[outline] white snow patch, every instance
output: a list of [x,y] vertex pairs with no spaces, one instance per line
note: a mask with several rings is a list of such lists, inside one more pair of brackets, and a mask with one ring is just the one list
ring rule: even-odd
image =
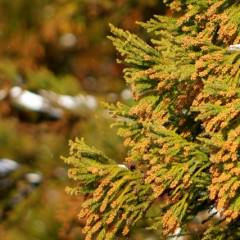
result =
[[19,164],[15,161],[10,159],[4,158],[5,159],[0,159],[0,176],[4,176],[11,172],[15,170],[19,167]]
[[240,44],[233,44],[235,45],[231,45],[228,47],[228,51],[240,51]]
[[178,229],[177,227],[172,237],[171,237],[168,239],[175,240],[184,240],[184,237],[182,236],[180,236],[182,230],[179,226]]
[[128,167],[126,165],[122,164],[118,164],[119,168],[120,167],[128,170]]
[[13,87],[10,91],[10,96],[14,102],[15,103],[26,108],[30,110],[37,111],[41,111],[44,107],[46,104],[43,97],[39,95],[33,93],[29,91],[21,89],[20,87]]
[[77,42],[77,37],[72,33],[66,33],[60,37],[59,41],[62,46],[68,48],[73,47]]
[[219,211],[214,207],[215,208],[211,209],[212,210],[208,213],[211,215],[216,214],[215,216],[220,219],[221,219],[221,216]]
[[123,100],[127,100],[132,99],[132,91],[129,89],[124,89],[121,93],[121,97]]
[[61,118],[64,112],[64,110],[68,110],[82,115],[86,114],[88,112],[93,111],[97,108],[98,104],[97,100],[94,96],[88,95],[76,95],[78,96],[61,95],[50,91],[42,90],[41,89],[40,94],[36,94],[29,91],[23,89],[15,85],[10,91],[10,96],[12,103],[18,106],[32,111],[43,112],[48,114],[57,118]]
[[29,173],[25,175],[26,178],[28,182],[32,183],[33,184],[39,184],[42,180],[42,174],[38,173]]

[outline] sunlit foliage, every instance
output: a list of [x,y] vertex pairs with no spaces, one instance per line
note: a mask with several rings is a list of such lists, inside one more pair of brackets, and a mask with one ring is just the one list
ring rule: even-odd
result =
[[[124,165],[120,165],[97,150],[86,145],[83,140],[77,139],[70,143],[70,155],[64,160],[70,167],[68,174],[77,184],[66,190],[73,195],[85,194],[86,199],[78,216],[88,219],[83,230],[86,235],[86,240],[95,239],[126,239],[134,225],[149,218],[147,227],[158,231],[164,238],[176,236],[186,236],[192,239],[239,239],[240,235],[239,217],[240,213],[240,198],[239,194],[240,180],[239,151],[240,147],[239,103],[240,57],[239,45],[240,37],[240,1],[193,0],[185,1],[164,1],[170,9],[167,16],[156,16],[145,23],[138,23],[153,36],[150,43],[127,31],[110,26],[112,34],[110,38],[121,56],[120,60],[128,66],[124,70],[125,80],[132,89],[135,102],[133,106],[127,106],[120,104],[108,108],[115,120],[119,135],[123,137],[128,150]],[[204,210],[209,215],[199,223],[199,229],[207,222],[204,228],[194,233],[190,226]],[[158,211],[151,211],[158,205]]]

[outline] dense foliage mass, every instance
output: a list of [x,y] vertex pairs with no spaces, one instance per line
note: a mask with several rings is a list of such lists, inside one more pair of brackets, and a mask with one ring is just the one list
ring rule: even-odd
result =
[[[112,122],[107,113],[101,108],[99,103],[103,100],[110,102],[118,100],[129,101],[129,92],[127,100],[123,95],[125,88],[120,74],[122,66],[115,64],[115,51],[106,36],[109,32],[108,23],[111,22],[122,27],[127,27],[137,32],[140,28],[133,23],[137,20],[142,21],[149,18],[153,13],[164,13],[161,0],[138,1],[134,0],[19,0],[12,1],[5,0],[0,0],[0,239],[9,240],[47,240],[51,239],[72,240],[78,240],[83,239],[80,229],[84,221],[78,221],[77,214],[82,198],[72,198],[64,193],[64,187],[67,183],[65,164],[59,160],[59,156],[68,153],[68,139],[81,135],[91,144],[106,152],[110,156],[121,160],[124,150],[120,140],[108,126]],[[87,99],[93,108],[89,111],[86,107]]]
[[[84,194],[85,199],[78,217],[87,219],[84,230],[87,239],[117,239],[122,236],[124,240],[134,226],[144,221],[144,225],[159,232],[165,239],[172,236],[185,236],[192,239],[240,239],[239,217],[240,213],[240,171],[239,160],[240,140],[239,109],[240,53],[239,49],[240,35],[240,2],[228,0],[177,0],[173,1],[165,1],[170,10],[167,16],[156,16],[145,23],[139,23],[153,38],[149,44],[130,32],[111,26],[112,35],[110,38],[127,66],[124,70],[124,77],[132,89],[135,102],[132,106],[118,105],[109,107],[109,111],[115,119],[119,134],[125,139],[124,143],[128,148],[128,153],[125,159],[125,165],[120,165],[97,150],[86,145],[82,139],[70,143],[70,155],[64,161],[71,166],[67,175],[77,183],[76,187],[67,188],[68,193],[77,195]],[[193,228],[190,226],[197,223],[198,227]]]

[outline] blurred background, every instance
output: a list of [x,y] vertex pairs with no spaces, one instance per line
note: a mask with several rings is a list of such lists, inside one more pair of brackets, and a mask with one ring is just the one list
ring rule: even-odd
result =
[[[84,137],[87,143],[94,146],[103,151],[109,156],[120,162],[123,158],[125,153],[121,141],[116,135],[115,130],[110,128],[111,120],[106,112],[101,106],[101,101],[131,103],[131,92],[126,86],[122,76],[122,66],[116,63],[116,52],[108,38],[109,32],[108,22],[117,26],[131,31],[146,39],[145,33],[134,22],[147,20],[154,14],[164,14],[165,10],[161,0],[13,0],[0,0],[0,239],[9,240],[41,240],[67,239],[74,240],[83,239],[80,229],[82,223],[78,221],[77,216],[81,202],[80,198],[72,198],[66,195],[64,189],[67,184],[66,170],[60,156],[68,153],[68,140],[77,137]],[[136,231],[130,239],[154,239],[148,234]]]

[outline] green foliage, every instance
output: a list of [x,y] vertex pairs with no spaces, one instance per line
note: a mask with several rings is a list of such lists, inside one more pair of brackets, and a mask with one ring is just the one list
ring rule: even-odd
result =
[[[93,148],[90,148],[81,140],[76,139],[75,142],[70,142],[70,157],[65,158],[65,163],[70,164],[74,167],[69,170],[68,176],[74,180],[79,182],[79,186],[67,189],[68,194],[77,194],[81,192],[88,193],[92,193],[94,199],[90,199],[83,204],[81,211],[79,215],[88,219],[85,228],[82,230],[87,234],[85,239],[91,239],[96,232],[97,232],[98,239],[115,239],[116,234],[121,228],[124,235],[128,233],[131,225],[136,223],[141,218],[143,214],[148,208],[153,198],[151,188],[149,184],[142,184],[143,176],[141,172],[132,172],[125,167],[114,164],[114,161],[108,158],[98,151]],[[102,214],[101,220],[96,213],[97,212],[103,213]]]
[[[136,31],[140,29],[134,22],[147,19],[154,13],[164,12],[161,0],[106,0],[102,1],[88,0],[0,0],[0,147],[0,158],[10,158],[19,164],[19,175],[17,179],[11,174],[0,178],[0,239],[9,240],[60,239],[77,240],[84,239],[79,230],[83,227],[77,218],[77,214],[82,198],[72,198],[66,195],[63,187],[66,183],[66,175],[63,161],[59,163],[59,155],[67,152],[67,139],[80,135],[84,137],[89,144],[94,145],[119,162],[125,151],[118,136],[114,136],[114,130],[109,130],[110,119],[108,114],[99,107],[96,112],[90,112],[82,105],[73,110],[63,106],[66,99],[80,102],[81,97],[77,98],[63,98],[57,94],[68,95],[81,95],[82,91],[89,95],[93,95],[98,100],[106,99],[112,102],[122,98],[120,93],[123,87],[123,81],[120,77],[121,69],[115,62],[115,51],[106,37],[109,31],[107,23],[111,22],[116,25]],[[29,96],[21,102],[35,103],[36,98],[30,98],[29,91],[39,95],[45,99],[47,104],[39,111],[24,107],[17,96],[21,89],[25,90],[21,96]],[[33,187],[27,177],[26,173],[39,173],[43,180],[38,187]],[[52,117],[53,107],[57,107],[63,114],[58,118]],[[1,190],[11,191],[11,196]],[[94,98],[84,97],[87,101]],[[25,173],[20,170],[27,169]],[[136,237],[139,240],[139,232]],[[16,86],[21,88],[12,88]]]
[[[135,35],[110,25],[112,34],[110,38],[121,55],[121,61],[128,66],[124,70],[124,76],[132,90],[135,101],[134,105],[128,107],[121,104],[109,107],[119,129],[118,133],[124,138],[128,151],[125,161],[127,168],[108,160],[104,155],[93,149],[87,148],[84,142],[78,140],[71,143],[70,156],[64,160],[70,166],[69,177],[77,182],[77,186],[67,190],[72,194],[85,194],[86,198],[79,216],[87,219],[85,230],[87,239],[109,239],[124,238],[136,223],[148,217],[148,213],[158,204],[161,211],[152,216],[148,227],[161,231],[161,235],[166,238],[175,234],[177,229],[180,229],[180,234],[204,239],[239,239],[240,195],[239,197],[240,183],[239,152],[240,148],[239,101],[240,51],[233,51],[229,48],[231,44],[238,44],[240,39],[240,1],[225,0],[221,1],[177,1],[165,1],[171,9],[170,16],[157,16],[145,23],[138,23],[154,36],[151,43],[147,43]],[[198,214],[208,211],[208,216],[199,224],[204,229],[196,233],[191,228],[191,223],[195,222]],[[217,212],[209,214],[214,207]],[[208,224],[203,226],[204,221]]]
[[10,86],[19,85],[23,85],[27,89],[31,91],[37,92],[44,89],[46,90],[53,91],[60,94],[76,95],[81,93],[81,89],[78,82],[76,78],[70,75],[57,76],[53,73],[45,68],[34,70],[29,69],[24,72],[24,78],[22,78],[21,73],[13,62],[7,61],[2,61],[0,65],[0,77],[4,80],[2,84],[4,84],[4,82],[8,82]]
[[56,92],[56,93],[63,94],[75,95],[80,94],[81,90],[79,85],[76,79],[72,76],[60,76],[56,77],[53,73],[45,69],[41,69],[37,71],[30,71],[26,73],[27,80],[26,84],[28,89],[33,91],[37,91],[40,89],[44,89]]

